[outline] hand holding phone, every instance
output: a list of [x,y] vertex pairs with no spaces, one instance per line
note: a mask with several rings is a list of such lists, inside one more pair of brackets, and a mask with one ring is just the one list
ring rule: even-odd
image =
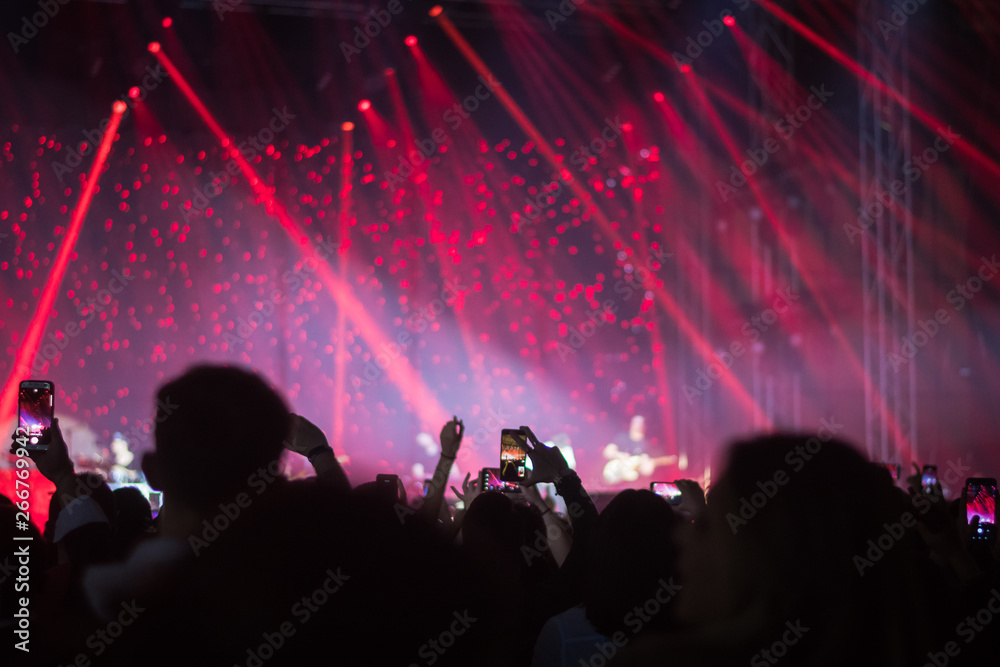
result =
[[938,482],[937,473],[937,466],[931,465],[924,465],[922,469],[921,478],[921,487],[925,494],[930,494],[935,492],[935,486]]
[[[58,418],[53,418],[51,429],[50,444],[43,448],[24,447],[29,457],[36,465],[40,473],[59,487],[71,482],[74,474],[74,466],[69,456],[68,449],[61,433]],[[18,441],[22,439],[16,435],[10,452],[14,453],[22,446]]]
[[375,479],[378,490],[387,497],[396,500],[405,500],[405,496],[401,499],[401,492],[405,495],[405,489],[403,487],[398,476],[394,474],[378,474]]
[[19,383],[18,406],[18,431],[26,437],[26,443],[20,443],[26,450],[45,450],[51,442],[51,432],[54,415],[54,384],[49,381],[26,380]]
[[501,434],[500,473],[500,480],[507,482],[523,482],[527,476],[527,455],[528,451],[527,436],[521,429],[502,429]]
[[673,505],[679,505],[682,501],[682,493],[680,489],[675,483],[669,482],[654,482],[650,482],[650,490],[654,493],[664,498],[669,503]]
[[546,482],[550,482],[569,473],[571,470],[559,448],[546,446],[538,439],[529,427],[523,425],[520,430],[526,435],[529,442],[527,454],[531,461],[532,469],[529,476],[522,483],[528,485]]

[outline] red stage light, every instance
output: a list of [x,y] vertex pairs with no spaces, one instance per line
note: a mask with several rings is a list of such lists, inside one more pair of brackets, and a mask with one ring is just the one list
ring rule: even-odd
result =
[[688,73],[692,70],[690,65],[685,63],[681,65],[679,69],[683,73]]
[[135,99],[139,97],[141,93],[140,87],[134,86],[129,89],[128,94],[129,98]]
[[723,19],[723,23],[727,26],[733,26],[737,23],[734,16],[725,16]]
[[342,124],[341,129],[344,131],[352,131],[355,127],[353,122],[348,121],[343,123]]
[[429,16],[433,17],[437,17],[439,15],[443,12],[443,7],[439,5],[435,5],[435,6],[431,8],[429,12]]
[[153,42],[149,43],[148,48],[149,52],[153,53],[157,53],[161,50],[161,46],[159,42]]
[[123,114],[127,107],[126,102],[119,100],[113,104],[113,111],[117,114]]
[[395,71],[394,68],[389,67],[391,68],[387,68],[383,71],[385,76],[390,76],[394,75]]
[[656,92],[653,97],[656,102],[663,102],[665,98],[662,92]]
[[416,45],[417,43],[417,39],[415,36],[411,35],[406,37],[404,41],[406,45],[412,47]]
[[371,102],[366,99],[359,101],[358,108],[361,111],[368,111],[371,107]]
[[162,24],[163,28],[168,28],[172,26],[172,19],[171,17],[167,17],[163,19]]

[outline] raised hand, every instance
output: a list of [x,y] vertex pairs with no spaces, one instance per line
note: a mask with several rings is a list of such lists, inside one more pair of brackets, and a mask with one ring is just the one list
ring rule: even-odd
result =
[[[40,473],[58,486],[74,476],[74,467],[68,453],[68,449],[61,432],[58,418],[54,418],[51,427],[51,439],[47,449],[28,449],[28,455],[36,465]],[[16,449],[17,445],[15,441],[12,451]]]
[[462,485],[462,492],[459,492],[453,484],[450,488],[463,503],[467,510],[473,501],[481,492],[479,488],[479,481],[478,477],[470,482],[471,477],[471,473],[467,473]]
[[441,455],[450,458],[454,459],[459,449],[464,433],[464,425],[463,421],[454,416],[452,420],[446,423],[443,427],[440,434],[441,451]]
[[702,515],[706,508],[706,499],[704,491],[698,483],[692,480],[683,479],[673,482],[681,492],[681,504],[671,506],[685,519],[693,520]]
[[549,447],[540,442],[529,427],[523,426],[520,428],[527,436],[528,443],[526,447],[528,456],[532,463],[532,468],[523,484],[530,485],[546,482],[552,482],[570,472],[570,468],[558,447]]
[[292,426],[289,438],[285,440],[284,445],[286,449],[306,456],[313,450],[328,444],[327,438],[321,429],[305,418],[296,414],[291,414]]

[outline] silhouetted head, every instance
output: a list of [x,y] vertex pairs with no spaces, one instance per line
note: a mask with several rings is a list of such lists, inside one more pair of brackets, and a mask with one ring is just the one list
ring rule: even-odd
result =
[[486,566],[488,572],[497,579],[520,583],[528,586],[543,579],[551,573],[555,566],[550,550],[545,547],[546,529],[539,512],[529,505],[514,502],[504,493],[489,491],[481,494],[472,502],[463,520],[462,527],[462,544],[478,562]]
[[[914,526],[918,511],[898,493],[885,473],[872,466],[860,452],[841,441],[794,435],[774,435],[737,443],[730,448],[728,467],[709,492],[706,516],[698,522],[683,546],[680,560],[685,589],[682,604],[686,621],[742,618],[741,627],[754,627],[764,635],[798,619],[816,630],[803,640],[817,651],[824,642],[836,643],[835,637],[866,638],[890,652],[906,644],[897,632],[901,627],[920,627],[923,602],[915,598],[900,604],[899,591],[920,591],[921,550]],[[884,548],[878,553],[870,547],[880,540]]]
[[[584,604],[588,619],[600,633],[609,636],[620,630],[634,632],[665,628],[671,616],[674,589],[676,552],[673,533],[677,520],[674,511],[663,498],[647,490],[628,489],[616,495],[601,513],[590,554],[587,579],[584,590]],[[649,621],[637,616],[630,620],[629,613],[636,607],[648,609]]]
[[158,392],[155,423],[156,452],[145,456],[143,467],[153,487],[162,489],[170,500],[198,508],[210,507],[247,489],[252,475],[275,465],[290,429],[290,416],[284,401],[258,376],[241,369],[208,365],[196,367],[163,386]]

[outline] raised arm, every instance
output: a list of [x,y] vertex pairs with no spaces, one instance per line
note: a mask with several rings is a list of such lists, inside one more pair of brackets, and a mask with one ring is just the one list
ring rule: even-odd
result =
[[317,474],[317,479],[322,483],[337,491],[349,492],[351,488],[346,474],[336,459],[334,452],[322,430],[305,418],[296,414],[292,414],[292,429],[289,437],[285,442],[285,448],[307,457]]
[[430,483],[427,494],[419,510],[422,515],[431,520],[436,520],[441,511],[447,486],[447,480],[461,444],[464,433],[464,422],[455,417],[444,425],[440,433],[441,453]]
[[521,426],[522,431],[526,433],[529,443],[528,455],[531,459],[533,468],[524,484],[529,485],[545,482],[555,483],[557,493],[565,500],[568,512],[573,528],[574,542],[586,542],[597,522],[598,513],[592,500],[585,490],[577,473],[569,467],[558,447],[548,447],[539,441],[529,427]]

